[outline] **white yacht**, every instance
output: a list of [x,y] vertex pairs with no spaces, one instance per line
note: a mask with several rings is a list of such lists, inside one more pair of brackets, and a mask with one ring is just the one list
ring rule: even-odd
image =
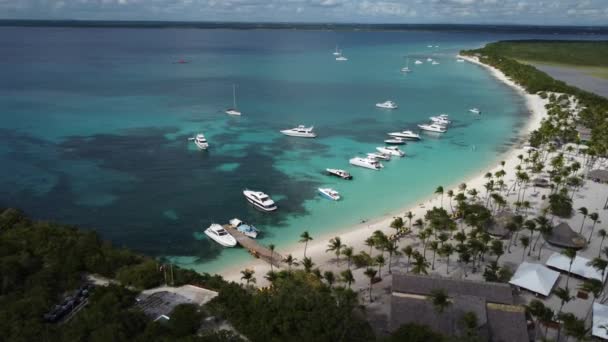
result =
[[433,65],[437,65],[441,63],[438,62],[433,60],[431,64]]
[[239,116],[243,114],[237,109],[236,98],[236,87],[233,83],[233,107],[225,110],[225,113],[229,115]]
[[225,247],[232,247],[236,246],[237,242],[235,238],[220,225],[215,223],[203,231],[210,238],[219,244]]
[[381,160],[379,159],[389,161],[391,160],[391,155],[389,154],[383,153],[379,151],[375,153],[367,153],[367,157],[372,159]]
[[331,169],[329,168],[325,171],[330,175],[342,178],[342,179],[351,180],[352,180],[353,177],[347,171],[339,169]]
[[277,209],[275,202],[266,194],[262,192],[249,190],[245,189],[243,193],[249,203],[250,203],[260,210],[270,212],[268,211],[273,211]]
[[195,138],[194,137],[194,142],[199,149],[202,150],[206,150],[209,146],[209,145],[204,135],[202,134],[197,134]]
[[347,58],[343,55],[341,49],[338,53],[337,57],[334,59],[337,61],[348,61],[348,58]]
[[314,127],[313,126],[309,127],[305,127],[304,125],[299,125],[298,127],[290,129],[282,130],[280,132],[285,135],[295,137],[311,138],[315,138],[317,136],[316,135],[313,131]]
[[441,114],[443,115],[429,117],[431,118],[430,119],[433,123],[438,124],[444,126],[451,124],[451,122],[446,114]]
[[377,147],[376,149],[381,153],[401,157],[405,156],[405,153],[395,146],[388,146],[384,147]]
[[237,218],[235,218],[231,220],[230,219],[229,224],[236,228],[237,230],[245,235],[250,238],[256,239],[259,233],[259,231],[255,226],[251,225],[245,224],[240,220]]
[[465,60],[461,58],[457,58],[457,60],[456,61],[461,63],[464,62],[465,62]]
[[411,69],[409,67],[409,58],[406,58],[406,66],[402,68],[401,67],[401,72],[406,73],[412,72],[411,71]]
[[333,53],[334,56],[340,56],[341,54],[341,52],[339,50],[337,44],[335,50]]
[[338,201],[341,198],[338,192],[335,190],[331,188],[318,188],[318,192],[324,197],[334,201]]
[[417,65],[423,64],[424,63],[420,60],[416,60],[415,63]]
[[477,115],[481,114],[481,110],[480,110],[477,108],[472,108],[468,110],[470,111],[468,112],[470,112]]
[[385,143],[391,145],[405,145],[406,143],[406,141],[404,139],[396,137],[395,137],[388,139],[384,140]]
[[398,107],[396,103],[392,101],[388,100],[387,101],[380,103],[376,103],[376,107],[386,109],[397,109]]
[[434,123],[430,123],[432,124],[419,124],[418,127],[425,131],[441,133],[445,133],[447,130],[444,126]]
[[421,139],[420,135],[415,133],[410,130],[403,130],[405,131],[388,133],[389,136],[403,139],[414,140],[419,140]]
[[383,168],[383,165],[379,162],[373,159],[367,158],[356,157],[349,160],[349,163],[352,165],[361,167],[375,170],[379,170]]
[[433,62],[433,59],[429,57],[429,58],[426,59],[427,62]]

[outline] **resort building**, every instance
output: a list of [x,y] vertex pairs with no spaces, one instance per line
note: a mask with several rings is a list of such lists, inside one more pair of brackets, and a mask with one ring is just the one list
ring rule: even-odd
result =
[[[524,307],[515,304],[511,287],[507,284],[453,279],[438,277],[407,274],[393,274],[391,303],[389,325],[389,330],[394,331],[404,324],[412,323],[426,325],[437,332],[449,336],[463,336],[468,332],[463,323],[463,317],[469,313],[473,313],[477,319],[476,335],[483,341],[528,341],[529,339]],[[437,290],[443,290],[449,298],[449,304],[441,311],[433,304],[431,294]]]
[[525,289],[534,293],[542,295],[546,297],[550,295],[553,288],[559,277],[559,272],[554,271],[540,264],[524,262],[519,266],[509,282],[511,284],[521,289]]
[[202,306],[218,295],[217,292],[191,285],[186,285],[178,287],[169,287],[167,286],[143,291],[138,297],[136,307],[140,308],[147,316],[154,320],[170,320],[170,314],[177,305],[184,304],[196,304]]

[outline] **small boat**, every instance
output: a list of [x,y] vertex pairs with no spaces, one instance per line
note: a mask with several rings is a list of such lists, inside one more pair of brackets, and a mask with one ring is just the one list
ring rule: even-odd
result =
[[268,212],[273,211],[277,209],[275,202],[266,194],[262,192],[258,191],[253,191],[247,189],[243,191],[243,195],[246,197],[247,201],[253,205],[260,210]]
[[477,115],[481,114],[481,110],[480,110],[477,108],[472,108],[468,110],[470,111],[468,112],[470,112]]
[[444,126],[451,124],[451,122],[446,114],[441,114],[443,115],[429,117],[431,118],[429,119],[434,123]]
[[239,116],[243,114],[237,109],[236,98],[236,87],[233,83],[233,107],[225,110],[225,113],[229,115],[238,116]]
[[336,45],[335,51],[333,53],[334,56],[340,56],[341,54],[342,53],[338,50],[338,46]]
[[384,153],[380,152],[375,152],[377,153],[367,153],[367,157],[372,159],[379,160],[383,160],[390,161],[391,159],[391,155],[389,154]]
[[457,60],[455,61],[460,62],[465,62],[465,60],[461,58],[457,58]]
[[427,62],[432,62],[433,60],[433,59],[429,57],[429,58],[426,59]]
[[251,238],[256,239],[259,233],[259,231],[255,226],[251,225],[244,224],[242,221],[237,218],[235,218],[229,221],[229,222],[232,226],[236,227],[238,231]]
[[389,136],[403,139],[412,140],[419,140],[421,139],[420,135],[413,132],[409,130],[404,130],[406,131],[388,133]]
[[174,62],[174,64],[187,64],[191,62],[188,60],[186,60],[182,58],[183,59],[180,59]]
[[384,140],[385,143],[391,145],[405,145],[406,143],[406,141],[405,140],[400,138],[395,137],[393,138]]
[[415,63],[417,65],[423,64],[424,63],[420,60],[416,60]]
[[300,125],[295,128],[290,129],[282,130],[280,132],[285,135],[294,137],[313,138],[317,137],[316,136],[316,135],[313,131],[314,127],[313,126],[309,127],[305,127],[304,125]]
[[433,65],[437,65],[441,63],[438,62],[433,60],[431,64]]
[[353,177],[346,171],[339,169],[331,169],[329,168],[325,171],[330,175],[342,178],[342,179],[351,180],[352,180]]
[[341,198],[338,192],[335,190],[331,188],[318,188],[318,191],[322,196],[331,200],[337,201]]
[[209,146],[209,145],[204,135],[202,134],[197,134],[195,138],[194,137],[194,142],[199,149],[202,150],[206,150]]
[[404,157],[405,155],[405,153],[395,146],[387,146],[385,147],[377,147],[376,149],[381,153],[400,157]]
[[427,45],[428,48],[433,48],[433,45]]
[[426,131],[440,133],[444,133],[448,130],[443,126],[435,123],[430,123],[432,124],[419,124],[418,127]]
[[349,163],[352,165],[370,169],[375,170],[379,170],[383,168],[382,164],[376,160],[368,158],[367,158],[356,157],[349,160]]
[[398,107],[396,103],[392,101],[389,100],[381,103],[376,103],[376,107],[386,109],[397,109]]
[[401,72],[406,73],[412,72],[411,71],[411,69],[409,67],[409,58],[406,58],[406,66],[402,68],[401,67]]
[[337,61],[348,61],[348,57],[347,59],[346,57],[342,55],[342,51],[340,49],[337,56],[336,54],[337,57],[334,59]]
[[236,246],[237,242],[235,238],[220,225],[215,223],[203,231],[210,238],[219,244],[225,247],[232,247]]

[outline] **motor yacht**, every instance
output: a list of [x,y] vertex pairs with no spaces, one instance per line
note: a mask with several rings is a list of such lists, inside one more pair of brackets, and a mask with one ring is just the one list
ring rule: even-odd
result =
[[341,197],[337,191],[331,188],[318,188],[318,192],[324,197],[331,200],[336,201],[340,200]]
[[232,226],[236,227],[238,231],[251,238],[256,239],[259,233],[259,231],[255,226],[251,225],[245,224],[240,220],[237,218],[235,218],[229,221],[229,222]]
[[367,153],[367,157],[373,159],[379,160],[383,160],[390,161],[392,155],[380,152],[375,152],[377,153]]
[[239,116],[243,114],[237,109],[236,98],[236,87],[233,83],[233,107],[225,110],[225,113],[229,115],[238,116]]
[[398,107],[396,103],[392,101],[389,100],[381,103],[376,103],[376,107],[386,109],[397,109]]
[[427,58],[426,60],[427,62],[431,62],[434,60],[431,58]]
[[444,133],[448,130],[443,126],[435,123],[430,123],[432,124],[419,124],[418,127],[423,130],[431,132]]
[[361,167],[375,170],[379,170],[383,168],[383,165],[379,162],[373,159],[367,158],[356,157],[349,160],[349,163],[352,165]]
[[447,114],[446,116],[442,115],[438,116],[434,116],[430,117],[430,119],[433,123],[438,124],[444,126],[451,124],[451,121],[447,118]]
[[237,243],[236,239],[220,225],[215,223],[203,231],[210,238],[219,244],[225,247],[235,247]]
[[243,193],[249,203],[250,203],[260,210],[268,212],[273,211],[277,209],[275,202],[266,194],[262,192],[249,190],[245,189]]
[[384,147],[377,147],[376,149],[381,153],[390,155],[394,156],[403,157],[405,156],[405,153],[395,146],[388,146]]
[[388,139],[384,140],[385,143],[391,145],[405,145],[406,143],[406,141],[404,139],[396,137],[395,137]]
[[309,127],[305,127],[304,125],[299,125],[298,127],[290,129],[282,130],[280,132],[285,135],[295,137],[311,138],[315,138],[317,136],[316,135],[313,131],[314,127],[313,126]]
[[481,114],[481,110],[480,110],[477,108],[472,108],[468,110],[470,111],[468,112],[470,112],[477,115]]
[[423,64],[424,63],[420,60],[416,60],[415,63],[417,65]]
[[353,177],[347,171],[339,169],[331,169],[329,168],[325,171],[330,175],[335,176],[340,178],[348,180],[352,180]]
[[388,133],[389,136],[403,139],[412,140],[419,140],[421,139],[420,135],[413,132],[409,130],[404,130],[406,131]]
[[202,134],[197,134],[195,138],[194,137],[194,142],[199,149],[202,150],[206,150],[209,146],[209,145],[204,135]]
[[433,65],[437,65],[441,63],[438,62],[433,60],[431,64]]

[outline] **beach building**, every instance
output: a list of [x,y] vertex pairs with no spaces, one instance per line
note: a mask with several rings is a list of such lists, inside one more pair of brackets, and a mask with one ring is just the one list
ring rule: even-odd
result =
[[[462,336],[467,332],[462,323],[463,316],[468,313],[473,313],[477,319],[477,334],[481,341],[529,341],[524,307],[514,304],[514,300],[511,287],[507,284],[455,279],[407,274],[393,274],[389,327],[389,331],[394,331],[404,324],[411,323],[426,325],[435,331],[448,336]],[[434,290],[444,290],[448,296],[450,304],[442,312],[438,312],[429,298]]]
[[136,307],[140,308],[147,316],[154,320],[170,320],[170,314],[177,305],[184,304],[194,304],[202,306],[218,295],[217,292],[191,285],[185,285],[178,287],[170,287],[166,286],[143,291],[136,299],[137,301]]
[[553,288],[559,277],[559,272],[554,271],[540,264],[524,262],[519,266],[509,282],[511,284],[520,288],[523,288],[536,294],[540,294],[546,297],[549,296]]
[[587,243],[585,238],[580,234],[572,230],[569,224],[565,222],[561,222],[561,223],[554,227],[551,234],[544,236],[545,240],[550,244],[556,246],[564,248],[568,248],[581,249],[586,247]]
[[496,237],[503,238],[507,237],[509,235],[509,231],[505,228],[512,220],[514,216],[512,212],[506,211],[502,211],[493,216],[493,218],[486,223],[485,228],[488,233],[489,234]]
[[572,266],[570,263],[571,260],[567,257],[561,254],[556,252],[551,255],[546,262],[547,266],[558,270],[568,272],[570,269],[570,273],[581,277],[587,279],[594,279],[604,281],[606,277],[606,274],[603,274],[599,271],[593,267],[587,264],[591,261],[588,259],[577,255],[572,262]]
[[598,304],[600,303],[593,303],[592,332],[592,336],[598,337],[605,340],[608,340],[608,305]]
[[608,170],[600,169],[596,169],[591,171],[587,173],[587,178],[599,183],[604,183],[604,184],[608,183]]

